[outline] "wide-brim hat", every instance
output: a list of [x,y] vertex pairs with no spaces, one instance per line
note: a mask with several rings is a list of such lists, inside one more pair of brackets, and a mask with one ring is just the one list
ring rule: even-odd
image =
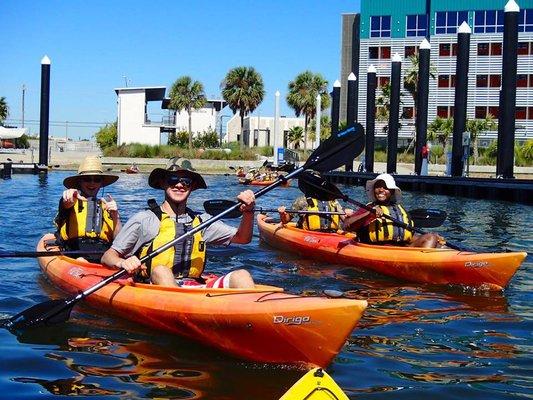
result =
[[386,173],[382,173],[377,176],[374,180],[367,181],[365,186],[367,195],[370,201],[374,202],[377,200],[374,193],[374,186],[376,182],[381,181],[385,183],[386,188],[390,190],[395,190],[391,195],[391,201],[396,202],[401,202],[402,194],[401,190],[396,184],[394,178],[390,174]]
[[206,189],[207,186],[202,176],[198,173],[193,171],[190,161],[186,160],[180,165],[178,164],[176,159],[172,159],[169,163],[166,168],[157,168],[152,171],[149,176],[148,182],[150,187],[157,189],[163,189],[162,184],[166,181],[167,177],[172,175],[179,176],[186,176],[191,178],[194,182],[192,190],[199,189]]
[[88,176],[98,176],[102,178],[102,187],[109,185],[117,181],[119,177],[115,175],[109,174],[104,173],[101,160],[99,157],[93,156],[88,156],[83,160],[78,169],[78,174],[76,175],[70,176],[64,179],[63,183],[65,187],[71,189],[75,189],[79,188],[79,185],[82,178]]

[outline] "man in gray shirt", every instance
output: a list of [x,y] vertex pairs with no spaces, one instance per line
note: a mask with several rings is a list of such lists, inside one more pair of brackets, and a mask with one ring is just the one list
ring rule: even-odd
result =
[[226,245],[233,243],[243,244],[251,242],[254,218],[253,209],[255,202],[254,193],[250,190],[243,191],[236,197],[241,203],[242,219],[238,228],[231,227],[220,221],[215,222],[205,228],[141,265],[140,258],[184,233],[189,229],[210,218],[208,214],[196,214],[186,207],[187,199],[193,190],[207,187],[201,175],[189,170],[172,163],[167,169],[157,168],[149,175],[149,186],[165,191],[165,201],[160,205],[151,205],[150,210],[141,211],[130,218],[115,238],[111,247],[102,257],[101,262],[106,265],[125,269],[131,274],[135,274],[154,284],[169,286],[183,285],[194,286],[248,288],[254,288],[254,282],[249,272],[243,269],[233,271],[221,277],[208,276],[203,273],[205,265],[205,248],[207,244]]

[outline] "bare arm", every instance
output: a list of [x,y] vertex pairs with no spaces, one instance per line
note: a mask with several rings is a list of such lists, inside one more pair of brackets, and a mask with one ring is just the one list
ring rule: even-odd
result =
[[253,231],[254,217],[253,209],[255,205],[255,195],[251,190],[247,190],[242,192],[237,196],[237,200],[242,203],[240,209],[243,214],[240,224],[236,233],[231,240],[232,243],[241,244],[245,244],[250,242],[252,238]]
[[122,268],[129,272],[130,274],[141,268],[141,264],[139,260],[136,256],[132,256],[126,259],[122,258],[122,256],[114,249],[110,247],[103,255],[101,259],[101,263],[107,266],[114,267],[119,269]]

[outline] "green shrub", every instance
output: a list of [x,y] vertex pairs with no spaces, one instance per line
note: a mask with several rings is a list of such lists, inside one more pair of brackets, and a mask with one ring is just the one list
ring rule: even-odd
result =
[[107,124],[98,131],[95,135],[96,140],[105,155],[105,150],[110,147],[116,146],[117,142],[117,121],[111,124]]

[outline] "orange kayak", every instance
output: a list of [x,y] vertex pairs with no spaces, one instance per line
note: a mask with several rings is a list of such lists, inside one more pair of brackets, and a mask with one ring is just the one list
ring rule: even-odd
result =
[[[327,366],[338,353],[355,327],[367,305],[367,301],[347,299],[333,299],[315,296],[301,296],[284,293],[282,288],[257,284],[256,289],[219,289],[173,288],[147,284],[134,283],[130,278],[108,284],[86,298],[86,302],[93,307],[159,330],[189,338],[237,357],[256,362]],[[62,256],[47,256],[38,258],[41,270],[52,283],[67,293],[76,294],[89,288],[116,271],[103,266]],[[46,234],[38,244],[37,251],[49,251],[58,249],[44,246],[44,240],[51,238]]]
[[436,249],[362,244],[356,241],[354,234],[325,233],[308,231],[296,228],[293,223],[286,225],[270,222],[267,216],[259,214],[257,218],[260,236],[263,241],[278,249],[296,253],[311,258],[337,264],[344,264],[370,270],[399,279],[414,282],[433,284],[453,284],[484,288],[491,290],[503,290],[528,254],[524,252],[488,253],[462,252],[448,248]]
[[[263,186],[267,186],[275,182],[276,181],[260,181],[256,180],[248,181],[243,179],[239,179],[239,183],[245,185]],[[284,182],[279,186],[281,187],[289,187],[290,185],[290,180],[289,180],[285,182]]]

